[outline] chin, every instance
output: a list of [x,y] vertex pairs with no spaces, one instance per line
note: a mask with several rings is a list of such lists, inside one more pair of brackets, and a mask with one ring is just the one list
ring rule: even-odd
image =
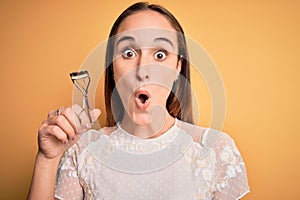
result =
[[149,112],[144,112],[142,113],[132,113],[130,116],[132,121],[135,125],[140,126],[146,127],[151,125],[152,121],[151,116]]

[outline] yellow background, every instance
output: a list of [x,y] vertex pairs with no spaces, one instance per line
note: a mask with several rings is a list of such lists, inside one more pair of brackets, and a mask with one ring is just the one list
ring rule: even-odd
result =
[[[300,97],[299,93],[300,59],[300,11],[300,4],[297,0],[249,1],[205,1],[173,0],[171,1],[154,1],[167,7],[180,21],[187,35],[195,40],[205,48],[217,65],[223,79],[227,97],[227,113],[224,128],[235,140],[246,163],[251,191],[245,198],[246,200],[287,199],[300,200],[300,173],[299,146],[300,134],[299,127]],[[1,1],[0,6],[0,56],[1,60],[0,73],[0,111],[1,115],[0,122],[1,133],[0,137],[1,179],[0,193],[1,199],[25,199],[30,183],[37,146],[37,129],[47,114],[48,110],[72,103],[72,85],[68,76],[69,72],[77,70],[90,51],[107,37],[111,25],[124,8],[134,2],[111,0],[109,1]],[[203,95],[197,94],[199,99],[203,98],[201,111],[202,127],[209,124],[209,102],[204,88]]]

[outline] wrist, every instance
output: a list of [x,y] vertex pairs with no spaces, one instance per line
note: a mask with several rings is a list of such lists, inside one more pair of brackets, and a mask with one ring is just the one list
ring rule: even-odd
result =
[[52,164],[58,165],[61,159],[61,156],[52,157],[48,157],[43,153],[40,151],[38,151],[36,156],[36,160],[43,163]]

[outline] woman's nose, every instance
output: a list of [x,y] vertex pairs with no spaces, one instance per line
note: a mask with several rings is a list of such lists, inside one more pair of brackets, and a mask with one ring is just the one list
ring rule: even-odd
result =
[[149,66],[154,62],[151,59],[151,57],[145,55],[141,55],[139,58],[138,65],[136,71],[136,76],[139,81],[146,81],[150,79],[150,73],[151,73],[149,69],[150,69]]

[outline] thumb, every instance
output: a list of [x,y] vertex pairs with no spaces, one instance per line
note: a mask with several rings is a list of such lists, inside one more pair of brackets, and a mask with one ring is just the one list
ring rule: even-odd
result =
[[93,122],[95,122],[101,114],[101,110],[97,108],[94,108],[96,109],[92,109],[90,112],[91,116]]

